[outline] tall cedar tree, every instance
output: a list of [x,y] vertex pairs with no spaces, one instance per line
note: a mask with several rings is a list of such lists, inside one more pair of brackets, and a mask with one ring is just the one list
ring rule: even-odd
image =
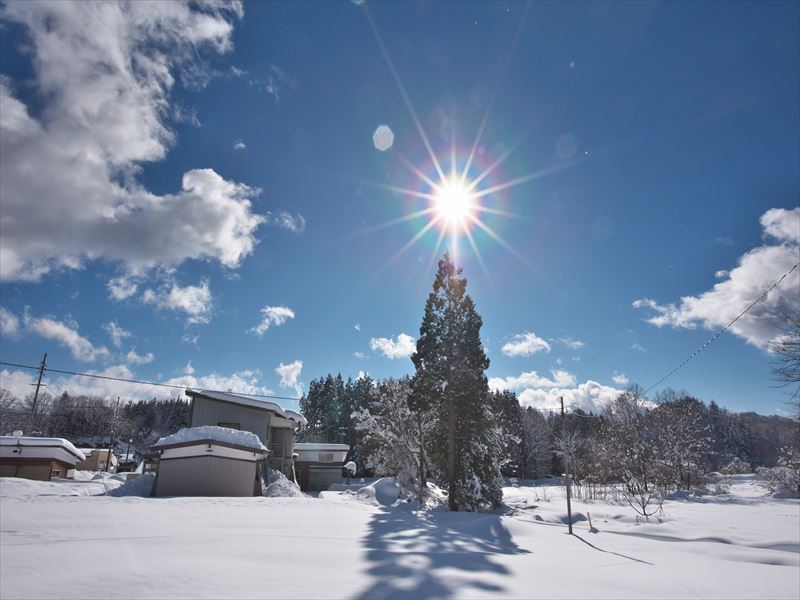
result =
[[502,499],[502,478],[499,467],[500,437],[490,407],[490,395],[485,370],[490,366],[480,339],[481,318],[476,311],[473,301],[466,293],[467,279],[459,276],[462,272],[446,253],[439,263],[432,293],[428,297],[415,353],[412,357],[417,372],[412,382],[411,408],[417,410],[428,409],[434,418],[430,460],[435,476],[447,482],[449,506],[451,510],[475,510],[498,506]]

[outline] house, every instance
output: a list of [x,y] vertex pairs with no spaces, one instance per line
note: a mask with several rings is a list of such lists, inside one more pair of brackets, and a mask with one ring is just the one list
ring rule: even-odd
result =
[[85,455],[81,452],[70,442],[61,438],[52,438],[30,437],[14,435],[10,436],[0,436],[0,477],[15,477],[45,481],[55,478],[73,478],[77,462],[87,459]]
[[298,443],[294,445],[295,456],[295,468],[297,476],[297,481],[302,491],[325,491],[333,484],[342,482],[342,470],[350,447],[345,444],[319,443]]
[[86,459],[77,463],[76,468],[77,470],[108,471],[114,472],[119,463],[119,461],[110,448],[79,448],[79,451],[85,455]]
[[201,426],[182,429],[176,433],[162,438],[150,449],[159,456],[156,468],[156,475],[153,491],[153,496],[248,496],[261,495],[261,462],[269,452],[256,435],[250,432],[214,426]]
[[185,394],[192,399],[190,427],[215,426],[254,433],[269,451],[267,462],[268,467],[282,472],[289,478],[294,480],[293,465],[294,432],[307,422],[298,412],[285,409],[276,403],[235,394],[205,390],[196,390],[188,389]]

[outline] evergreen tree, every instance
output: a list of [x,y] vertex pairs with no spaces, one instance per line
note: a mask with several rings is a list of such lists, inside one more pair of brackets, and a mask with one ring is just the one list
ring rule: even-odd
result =
[[490,409],[488,384],[485,372],[489,364],[480,339],[481,318],[466,291],[467,281],[446,253],[440,261],[432,292],[428,297],[415,354],[411,357],[417,370],[412,385],[411,405],[414,410],[429,409],[433,416],[433,438],[431,461],[435,474],[447,482],[449,506],[451,510],[475,510],[499,505],[502,499],[502,478],[499,467],[500,449],[500,436]]

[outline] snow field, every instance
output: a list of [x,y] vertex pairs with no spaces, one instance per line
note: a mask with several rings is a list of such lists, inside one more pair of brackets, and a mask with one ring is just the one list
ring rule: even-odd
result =
[[[728,495],[666,501],[661,521],[636,525],[633,511],[625,505],[575,501],[572,512],[579,519],[590,512],[597,533],[589,533],[586,520],[576,521],[574,537],[566,534],[566,508],[561,488],[505,487],[505,507],[496,513],[451,513],[444,510],[414,511],[414,503],[372,504],[350,492],[323,492],[319,498],[150,498],[95,496],[43,496],[38,486],[7,485],[8,479],[0,479],[0,598],[99,598],[114,595],[132,598],[252,598],[256,597],[323,598],[534,598],[538,597],[625,598],[797,598],[800,594],[800,501],[770,498],[761,484],[749,476],[735,478]],[[373,482],[374,491],[390,485]]]

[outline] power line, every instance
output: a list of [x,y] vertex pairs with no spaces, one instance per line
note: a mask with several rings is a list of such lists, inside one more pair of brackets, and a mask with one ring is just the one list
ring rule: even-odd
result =
[[[55,373],[121,382],[183,390],[188,389],[192,386],[176,384],[163,383],[117,377],[52,368],[53,367],[46,367],[46,371]],[[245,393],[238,393],[238,395],[272,399],[298,401],[298,398],[287,397],[267,394]],[[5,361],[0,361],[0,365],[8,366],[27,369],[38,371],[41,367]],[[236,394],[238,392],[233,392],[221,390],[204,390],[210,392]]]
[[785,273],[746,308],[729,323],[710,338],[701,346],[691,354],[681,363],[660,379],[654,384],[645,390],[645,395],[655,388],[685,365],[696,356],[702,352],[743,316],[753,308],[757,303],[761,301],[788,276],[797,269],[800,263],[795,263],[790,270]]

